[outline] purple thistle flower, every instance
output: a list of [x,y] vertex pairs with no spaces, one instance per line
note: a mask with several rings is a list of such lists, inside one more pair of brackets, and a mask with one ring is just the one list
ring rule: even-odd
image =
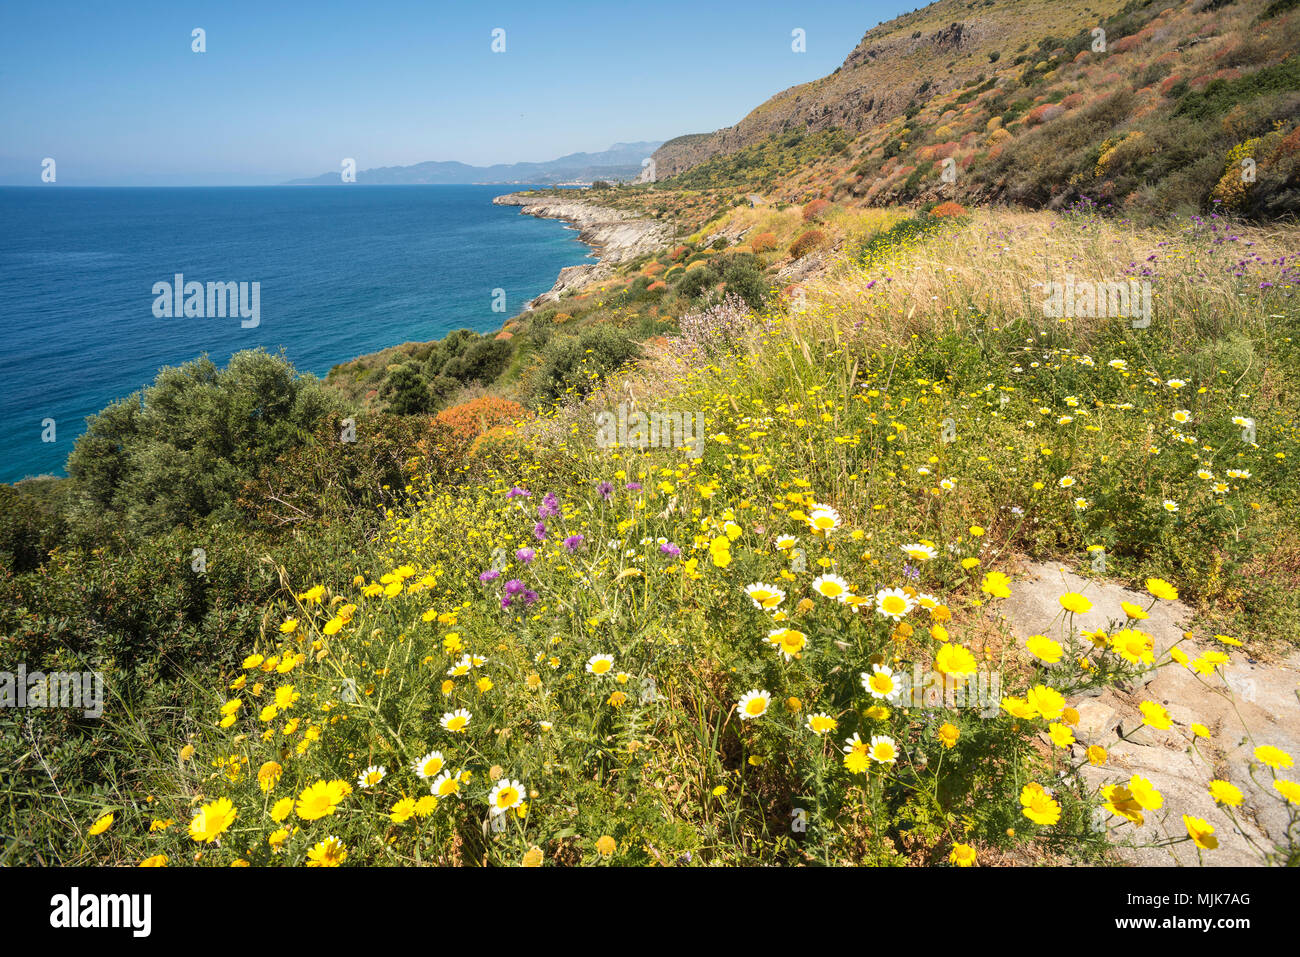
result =
[[499,577],[500,572],[494,569],[485,570],[479,577],[480,582],[488,582],[494,580]]
[[505,583],[504,590],[507,595],[512,597],[517,595],[525,590],[525,584],[522,580],[516,579],[511,579]]
[[613,485],[608,481],[602,481],[597,485],[597,490],[602,497],[606,500],[609,499],[613,490]]
[[680,556],[681,552],[680,548],[670,541],[660,546],[660,551],[675,558]]
[[576,534],[568,537],[564,540],[564,544],[570,552],[575,552],[579,546],[584,540],[584,536],[580,534]]
[[535,557],[535,550],[531,548],[524,548],[516,551],[516,559],[525,564],[531,563]]
[[535,536],[538,540],[543,541],[546,539],[547,531],[543,522],[537,522],[533,531]]
[[544,519],[559,515],[560,511],[556,497],[553,493],[548,493],[545,497],[542,504],[538,508],[538,517]]
[[630,482],[625,485],[625,489],[629,491],[638,491],[642,489],[642,484],[635,482]]
[[531,493],[527,490],[517,486],[511,488],[507,495],[507,500],[510,500],[516,497],[529,497]]

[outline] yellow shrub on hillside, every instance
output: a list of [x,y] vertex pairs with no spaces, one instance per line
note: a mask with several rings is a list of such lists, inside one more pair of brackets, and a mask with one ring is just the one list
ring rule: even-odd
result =
[[1242,204],[1249,189],[1250,183],[1246,181],[1245,169],[1242,164],[1245,159],[1253,159],[1263,138],[1255,136],[1232,148],[1227,155],[1224,173],[1212,191],[1212,198],[1219,200],[1227,209],[1236,209]]

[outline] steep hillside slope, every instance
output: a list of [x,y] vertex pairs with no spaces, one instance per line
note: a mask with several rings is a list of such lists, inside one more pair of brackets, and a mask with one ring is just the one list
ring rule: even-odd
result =
[[1041,38],[1056,33],[1072,34],[1116,13],[1124,4],[1119,0],[983,0],[973,3],[956,0],[941,0],[870,29],[840,68],[827,77],[787,89],[767,100],[736,124],[713,133],[682,136],[664,143],[654,155],[659,178],[670,177],[716,156],[730,154],[770,137],[795,131],[814,132],[836,128],[863,133],[879,123],[901,115],[915,98],[923,101],[958,88],[967,80],[989,70],[991,58],[998,62],[1011,51],[1024,53]]
[[1288,0],[1133,0],[1127,4],[986,0],[976,5],[944,0],[872,29],[835,74],[772,97],[733,128],[670,140],[654,155],[661,186],[760,192],[769,199],[804,202],[816,195],[877,205],[945,199],[1061,206],[1083,198],[1159,215],[1180,208],[1225,206],[1259,219],[1300,212],[1300,56],[1300,6]]

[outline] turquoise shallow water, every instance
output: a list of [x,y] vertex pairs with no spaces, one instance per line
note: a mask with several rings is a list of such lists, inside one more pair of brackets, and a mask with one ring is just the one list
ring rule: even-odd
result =
[[[510,189],[502,186],[322,187],[126,189],[0,188],[0,423],[0,482],[41,474],[63,474],[63,465],[89,414],[151,382],[158,369],[207,354],[219,364],[244,347],[282,350],[299,371],[324,375],[332,365],[400,342],[434,340],[457,328],[491,331],[552,285],[560,268],[582,261],[588,251],[562,223],[519,215],[518,208],[493,206],[490,199]],[[172,281],[179,272],[187,282],[259,282],[259,321],[224,318],[157,318],[153,285]],[[55,420],[55,443],[41,441],[45,419]],[[505,313],[493,311],[494,290],[505,290]]]

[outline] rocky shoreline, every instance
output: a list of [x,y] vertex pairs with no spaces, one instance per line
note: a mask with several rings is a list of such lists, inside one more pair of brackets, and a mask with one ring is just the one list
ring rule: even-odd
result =
[[560,298],[567,292],[576,290],[612,274],[614,265],[660,249],[671,241],[674,232],[667,224],[641,218],[623,211],[600,206],[583,200],[512,193],[493,198],[493,204],[521,207],[521,214],[565,221],[579,231],[579,240],[592,247],[598,261],[563,268],[553,288],[527,303],[525,311]]

